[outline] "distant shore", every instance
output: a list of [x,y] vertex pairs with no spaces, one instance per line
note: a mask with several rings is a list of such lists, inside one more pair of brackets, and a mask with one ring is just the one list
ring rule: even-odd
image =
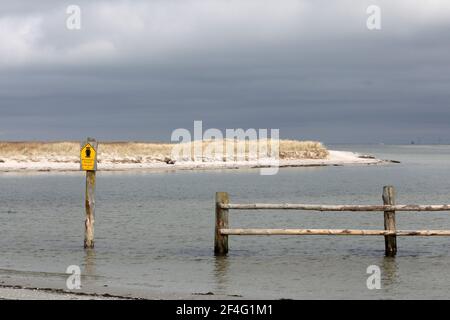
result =
[[[350,165],[366,165],[381,164],[389,162],[396,162],[389,160],[381,160],[374,157],[347,151],[343,151],[329,150],[327,158],[321,159],[281,159],[277,162],[273,161],[209,161],[205,162],[197,161],[182,161],[171,164],[164,162],[155,162],[141,163],[133,161],[120,161],[100,162],[98,165],[98,171],[136,171],[134,170],[147,171],[182,170],[222,169],[259,168],[274,166],[285,167],[335,166]],[[0,162],[0,172],[68,172],[80,170],[78,161],[69,161],[57,162],[50,159],[29,160],[25,159],[20,160],[6,159]]]

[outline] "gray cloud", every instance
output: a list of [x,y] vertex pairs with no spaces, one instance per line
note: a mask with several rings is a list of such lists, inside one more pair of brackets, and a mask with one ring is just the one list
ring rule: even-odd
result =
[[[450,117],[450,39],[450,4],[446,1],[359,1],[275,1],[100,1],[75,1],[82,8],[82,30],[70,31],[65,28],[65,7],[73,2],[44,1],[29,3],[22,1],[8,2],[1,0],[0,9],[0,139],[80,139],[87,135],[105,140],[168,140],[173,129],[180,127],[192,128],[194,120],[204,120],[204,127],[231,128],[279,128],[282,137],[316,139],[328,142],[408,142],[413,139],[450,141],[450,127],[446,122]],[[382,31],[368,31],[366,27],[366,8],[373,3],[382,8]]]

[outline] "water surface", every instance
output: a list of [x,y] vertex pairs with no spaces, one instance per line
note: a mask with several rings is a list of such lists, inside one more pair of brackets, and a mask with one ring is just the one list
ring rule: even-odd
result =
[[[293,202],[335,204],[381,204],[382,186],[391,184],[397,188],[397,203],[450,204],[450,146],[347,146],[339,145],[330,148],[373,154],[380,158],[400,160],[401,164],[331,167],[284,168],[276,176],[261,176],[257,169],[235,170],[183,171],[164,173],[97,173],[96,246],[94,251],[83,251],[84,213],[84,173],[58,174],[0,174],[0,281],[7,283],[21,281],[65,287],[65,270],[70,264],[81,265],[83,289],[101,290],[107,288],[133,294],[159,293],[164,294],[183,294],[212,292],[219,295],[237,295],[249,298],[363,298],[449,298],[450,274],[450,237],[402,237],[398,239],[398,257],[384,258],[384,237],[279,236],[263,237],[246,237],[230,236],[230,251],[228,257],[213,257],[214,213],[214,192],[228,191],[232,202]],[[230,227],[293,228],[350,228],[383,229],[383,213],[308,212],[307,211],[230,211]],[[396,225],[400,229],[450,229],[450,220],[447,212],[421,213],[399,212]],[[366,284],[368,265],[378,265],[382,273],[382,290],[368,290]]]

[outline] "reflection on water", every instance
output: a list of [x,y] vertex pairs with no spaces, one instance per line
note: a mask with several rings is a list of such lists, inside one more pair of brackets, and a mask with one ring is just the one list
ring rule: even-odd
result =
[[[333,204],[349,204],[380,203],[383,185],[396,186],[398,203],[448,203],[450,191],[450,147],[409,148],[386,146],[359,146],[346,148],[403,162],[382,166],[361,166],[282,169],[276,176],[259,176],[259,170],[238,170],[160,173],[98,173],[96,211],[96,248],[91,250],[83,250],[84,223],[84,174],[70,174],[0,175],[0,248],[0,281],[26,275],[30,278],[48,281],[53,278],[64,287],[67,276],[64,272],[69,265],[80,265],[84,276],[90,286],[103,288],[105,284],[133,292],[137,290],[190,293],[211,291],[220,294],[238,294],[248,298],[384,298],[449,298],[450,272],[450,237],[402,237],[398,243],[397,258],[384,258],[384,237],[332,237],[328,236],[282,237],[230,237],[229,257],[215,257],[213,253],[214,229],[214,192],[228,191],[233,202],[242,203],[266,202],[270,203],[295,202]],[[230,216],[230,227],[289,228],[383,228],[383,214],[359,213],[264,212],[250,211]],[[402,229],[450,229],[450,220],[446,213],[397,213],[397,228]],[[367,266],[377,264],[381,269],[383,290],[367,290]]]
[[382,280],[383,280],[382,284],[384,288],[389,288],[393,287],[397,284],[398,280],[397,274],[398,270],[398,264],[395,257],[384,257],[381,266],[380,266],[382,274]]
[[87,248],[85,249],[84,266],[83,275],[90,276],[94,276],[95,274],[95,249],[93,248]]
[[230,264],[228,257],[224,256],[215,256],[214,259],[214,275],[216,283],[215,282],[216,291],[219,292],[228,292],[228,282],[229,262]]

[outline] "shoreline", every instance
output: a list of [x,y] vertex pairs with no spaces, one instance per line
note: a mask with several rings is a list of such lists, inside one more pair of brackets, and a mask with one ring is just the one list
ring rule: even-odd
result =
[[255,296],[243,296],[236,292],[228,292],[192,291],[182,290],[178,292],[176,288],[168,289],[160,289],[152,287],[121,284],[115,284],[108,281],[102,282],[101,280],[93,282],[90,278],[95,276],[88,273],[81,274],[81,289],[67,289],[66,284],[67,278],[70,274],[64,273],[2,269],[0,267],[0,300],[229,300],[254,299],[261,299],[261,297]]
[[140,300],[143,298],[133,298],[108,294],[107,293],[103,294],[79,292],[68,291],[61,289],[48,288],[30,287],[26,287],[18,285],[2,285],[0,287],[0,300]]
[[[329,150],[329,156],[324,159],[285,159],[277,161],[242,161],[226,162],[212,161],[204,162],[186,161],[170,164],[163,162],[138,163],[132,162],[120,162],[98,163],[98,171],[146,171],[183,170],[199,170],[222,169],[251,169],[273,167],[307,167],[330,166],[357,165],[371,165],[391,163],[399,163],[398,161],[392,160],[383,160],[367,155],[363,155],[355,152],[345,151]],[[80,171],[79,162],[53,162],[49,159],[44,161],[27,161],[5,160],[0,163],[0,173],[35,172],[73,172]]]
[[122,294],[114,292],[100,291],[99,292],[90,290],[86,291],[81,290],[77,291],[51,287],[10,284],[1,283],[0,286],[0,300],[235,300],[244,299],[244,297],[237,295],[230,295],[216,294],[212,292],[198,293],[154,292],[150,293],[148,292],[140,294]]

